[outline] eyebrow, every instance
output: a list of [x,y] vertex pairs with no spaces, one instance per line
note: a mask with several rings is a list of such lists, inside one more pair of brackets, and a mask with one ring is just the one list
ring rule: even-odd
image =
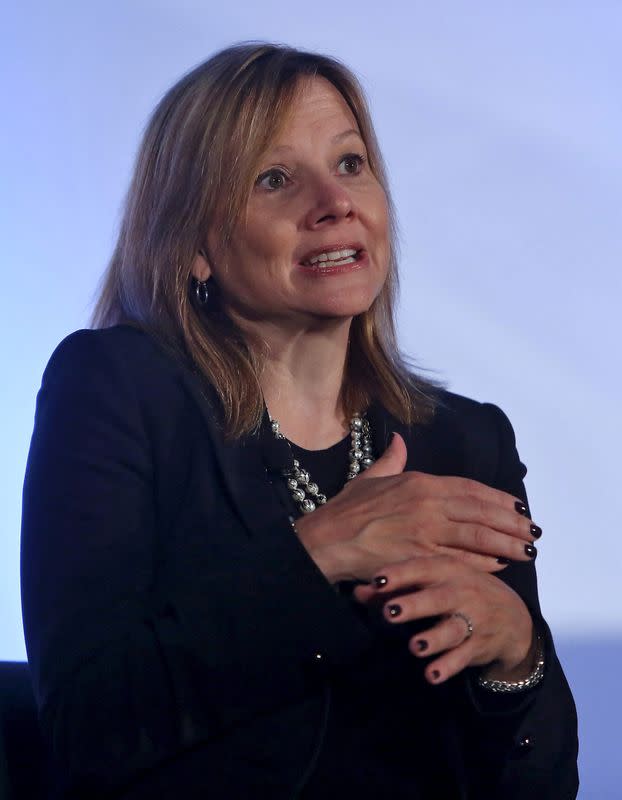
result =
[[338,134],[332,138],[332,142],[338,142],[352,135],[356,135],[358,137],[362,139],[360,132],[356,129],[352,128]]
[[[338,143],[347,138],[353,135],[357,136],[362,141],[362,137],[360,133],[357,129],[351,128],[337,134],[331,138],[331,143]],[[289,145],[279,145],[272,148],[268,151],[268,154],[281,151],[290,151],[294,149]]]

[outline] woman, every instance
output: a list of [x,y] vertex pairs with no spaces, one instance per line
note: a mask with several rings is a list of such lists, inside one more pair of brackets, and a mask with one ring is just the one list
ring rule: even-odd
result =
[[534,562],[540,529],[530,520],[511,425],[499,409],[450,394],[410,375],[396,351],[393,323],[396,269],[391,208],[380,155],[360,89],[349,71],[331,59],[269,44],[228,48],[195,69],[168,92],[151,118],[140,150],[119,237],[96,310],[96,330],[73,333],[55,351],[43,379],[25,485],[23,529],[23,605],[28,652],[44,731],[50,742],[65,795],[83,797],[212,797],[570,798],[576,795],[576,719],[572,699],[538,606]]

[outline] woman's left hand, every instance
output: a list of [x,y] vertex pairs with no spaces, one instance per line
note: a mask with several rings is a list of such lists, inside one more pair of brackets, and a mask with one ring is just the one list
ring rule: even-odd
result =
[[[433,684],[441,683],[469,666],[493,665],[489,677],[502,680],[517,680],[530,673],[533,645],[533,622],[525,603],[515,591],[494,575],[477,570],[459,559],[444,555],[422,556],[392,564],[381,570],[371,584],[357,586],[353,592],[359,602],[381,604],[384,617],[393,624],[437,616],[443,618],[432,627],[413,636],[409,641],[409,648],[416,657],[440,656],[427,665],[425,672],[426,679]],[[473,627],[469,636],[468,621]]]

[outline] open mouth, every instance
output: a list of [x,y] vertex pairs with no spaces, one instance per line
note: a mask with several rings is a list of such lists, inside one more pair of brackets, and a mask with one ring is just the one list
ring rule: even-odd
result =
[[317,252],[301,261],[301,265],[308,268],[329,269],[353,264],[360,260],[364,252],[362,249],[348,248],[340,248]]

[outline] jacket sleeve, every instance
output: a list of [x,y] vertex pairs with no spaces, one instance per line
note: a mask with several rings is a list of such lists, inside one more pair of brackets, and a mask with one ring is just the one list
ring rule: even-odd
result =
[[[545,800],[571,800],[576,797],[578,786],[577,761],[577,721],[574,701],[556,653],[551,633],[541,614],[538,598],[535,563],[512,563],[497,576],[509,584],[523,599],[545,639],[545,673],[542,682],[536,687],[523,693],[499,696],[476,686],[477,671],[468,671],[467,684],[469,730],[476,735],[469,736],[471,779],[477,798],[491,798]],[[513,429],[506,415],[496,406],[485,404],[484,408],[498,433],[498,467],[492,485],[527,502],[523,480],[527,470],[518,457]]]
[[[120,785],[140,771],[221,734],[241,721],[309,696],[318,682],[316,662],[346,663],[368,644],[368,634],[344,601],[331,588],[283,519],[284,533],[267,550],[249,540],[232,558],[202,559],[183,584],[166,585],[158,558],[157,496],[170,488],[158,484],[155,463],[166,458],[145,407],[154,401],[137,390],[127,352],[103,331],[83,331],[69,337],[56,349],[45,372],[40,390],[23,494],[22,547],[22,601],[27,649],[44,733],[51,744],[59,772],[67,784],[101,790]],[[168,418],[171,439],[183,424],[183,402]],[[219,531],[204,531],[200,535],[218,536]]]

